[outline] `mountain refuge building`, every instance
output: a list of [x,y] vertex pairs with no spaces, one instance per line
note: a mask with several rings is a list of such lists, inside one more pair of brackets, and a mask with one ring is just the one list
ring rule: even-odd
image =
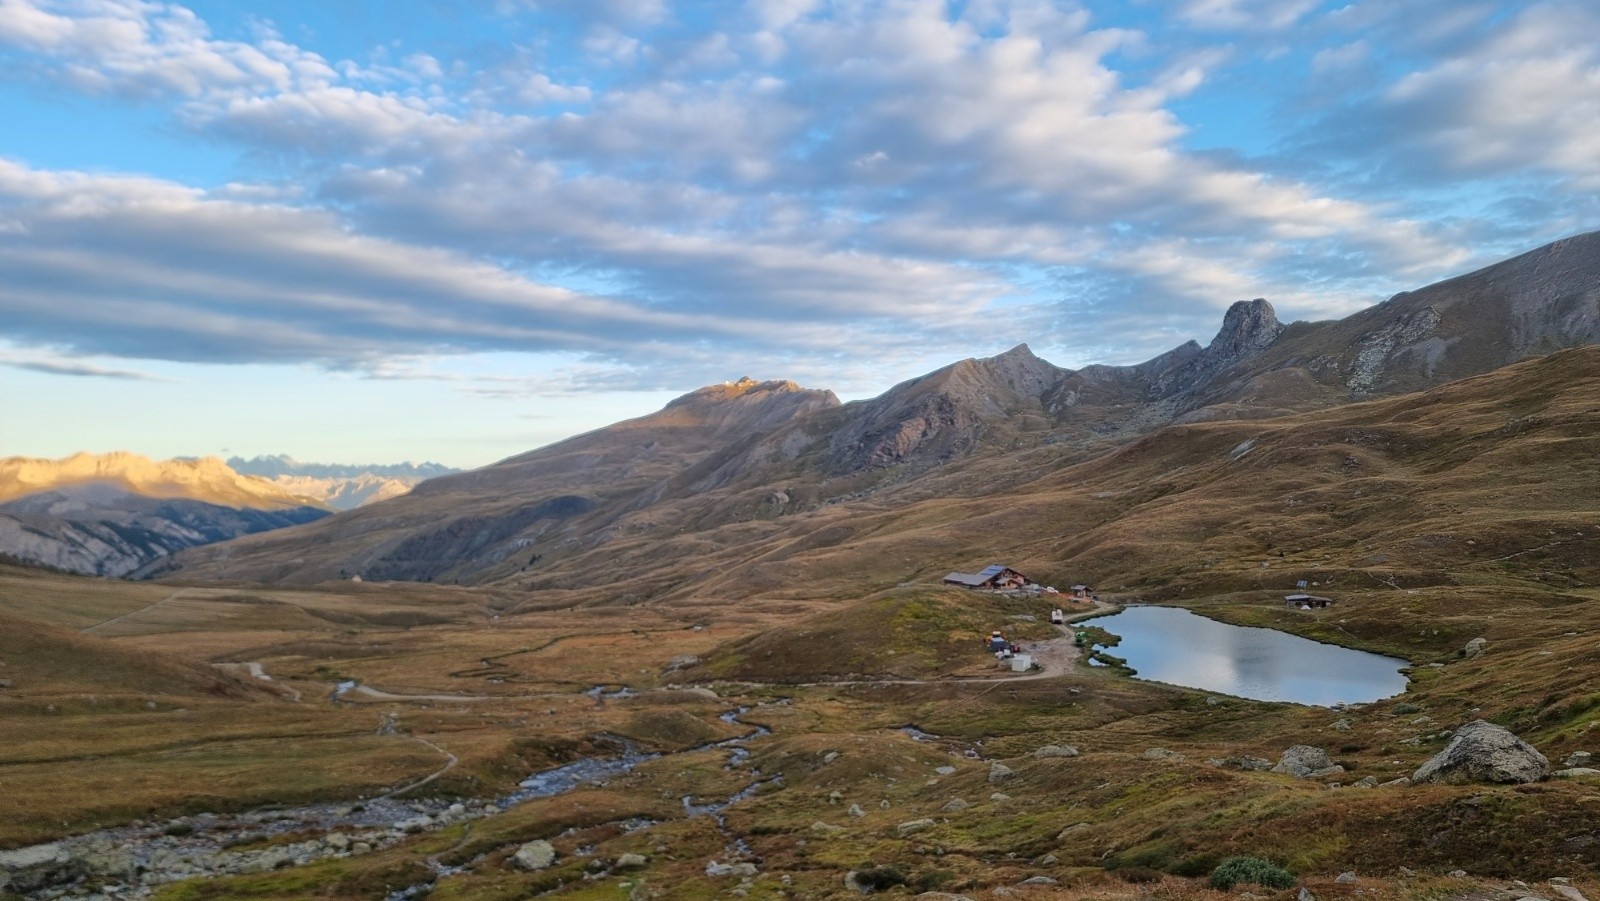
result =
[[957,572],[951,572],[944,577],[943,584],[948,585],[976,589],[1004,589],[1019,588],[1029,583],[1028,577],[1004,565],[991,565],[976,574]]

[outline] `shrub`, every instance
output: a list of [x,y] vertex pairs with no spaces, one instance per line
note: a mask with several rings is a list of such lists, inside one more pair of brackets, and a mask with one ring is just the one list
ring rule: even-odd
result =
[[1165,874],[1158,870],[1143,866],[1134,866],[1116,870],[1116,875],[1124,881],[1135,884],[1146,884],[1159,882],[1163,879]]
[[1289,872],[1269,861],[1253,857],[1244,856],[1230,858],[1222,862],[1211,874],[1210,881],[1212,887],[1226,891],[1241,883],[1250,883],[1270,888],[1288,888],[1294,885],[1295,879]]
[[178,822],[165,827],[164,834],[168,836],[181,837],[192,835],[196,830],[194,826],[188,823]]
[[884,890],[906,884],[908,878],[896,868],[889,866],[879,866],[875,864],[868,864],[856,871],[855,878],[857,883],[864,888],[874,891]]
[[955,874],[948,870],[932,870],[918,876],[915,881],[916,887],[922,891],[927,892],[937,891],[950,884],[955,879]]

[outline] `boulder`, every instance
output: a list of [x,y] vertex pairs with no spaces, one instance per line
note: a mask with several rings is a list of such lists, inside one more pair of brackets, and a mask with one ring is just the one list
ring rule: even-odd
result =
[[1479,637],[1471,640],[1466,644],[1462,651],[1464,658],[1471,659],[1481,656],[1485,651],[1487,643],[1487,638]]
[[1086,831],[1091,828],[1089,824],[1085,822],[1081,822],[1063,829],[1057,836],[1057,841],[1064,840],[1080,832]]
[[645,867],[648,863],[648,858],[644,855],[633,852],[625,852],[618,857],[615,864],[615,868],[620,869],[633,869]]
[[1042,885],[1046,885],[1050,886],[1059,885],[1059,881],[1051,877],[1042,875],[1038,875],[1022,880],[1019,885],[1031,886]]
[[553,865],[556,859],[556,852],[550,842],[543,840],[536,840],[522,845],[512,858],[513,862],[522,869],[533,871],[545,869]]
[[727,876],[756,876],[760,871],[754,863],[742,862],[724,864],[714,860],[707,864],[705,871],[706,875],[714,877]]
[[1299,778],[1312,778],[1344,772],[1343,767],[1335,764],[1323,749],[1305,745],[1296,745],[1286,750],[1277,765],[1271,767],[1271,772],[1290,775]]
[[0,889],[22,894],[62,885],[87,875],[87,867],[58,844],[52,843],[8,851],[0,851]]
[[1563,766],[1568,767],[1588,767],[1593,761],[1593,756],[1591,752],[1579,750],[1569,754],[1563,761]]
[[900,823],[897,827],[897,833],[901,836],[906,836],[922,832],[930,829],[934,827],[935,823],[930,817]]
[[1563,778],[1568,779],[1600,776],[1600,769],[1589,767],[1570,767],[1556,771],[1553,775],[1559,778]]
[[987,778],[990,783],[998,783],[1009,779],[1014,775],[1014,771],[1004,764],[997,761],[992,764]]
[[962,811],[970,807],[970,803],[963,799],[959,798],[953,798],[948,801],[940,808],[941,812],[949,813]]
[[1455,732],[1450,741],[1441,752],[1421,766],[1411,777],[1413,783],[1433,782],[1456,783],[1480,782],[1497,783],[1527,783],[1542,780],[1550,775],[1550,764],[1542,754],[1504,728],[1481,720],[1463,726]]
[[1069,746],[1047,745],[1038,749],[1034,752],[1033,756],[1040,759],[1054,757],[1068,758],[1079,756],[1079,751],[1075,747]]
[[933,891],[935,892],[926,892],[913,896],[918,901],[974,901],[969,896],[959,895],[950,893]]
[[1184,759],[1182,754],[1163,748],[1149,748],[1144,752],[1143,757],[1148,760],[1164,760],[1179,761]]
[[866,812],[861,808],[859,804],[851,804],[847,811],[847,814],[852,817],[861,818],[866,816]]
[[1334,881],[1339,884],[1354,884],[1358,882],[1358,878],[1354,872],[1341,872]]

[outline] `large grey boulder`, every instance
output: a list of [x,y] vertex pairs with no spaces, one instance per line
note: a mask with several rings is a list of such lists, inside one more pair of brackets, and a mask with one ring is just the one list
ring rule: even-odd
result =
[[1412,776],[1413,783],[1432,782],[1455,783],[1481,782],[1496,783],[1527,783],[1541,780],[1550,775],[1550,764],[1543,754],[1502,727],[1479,720],[1461,727],[1442,751],[1419,768]]
[[87,874],[87,867],[58,844],[51,843],[9,851],[0,851],[0,889],[18,893],[27,893],[69,883]]
[[545,869],[553,865],[556,859],[556,852],[550,842],[542,840],[536,840],[522,845],[512,858],[515,864],[523,869],[533,871]]
[[1072,746],[1046,745],[1035,751],[1033,756],[1039,759],[1055,757],[1069,758],[1079,756],[1079,750]]
[[1323,749],[1305,745],[1296,745],[1286,750],[1278,764],[1272,767],[1271,772],[1291,775],[1297,778],[1311,778],[1345,772],[1343,767],[1336,764]]

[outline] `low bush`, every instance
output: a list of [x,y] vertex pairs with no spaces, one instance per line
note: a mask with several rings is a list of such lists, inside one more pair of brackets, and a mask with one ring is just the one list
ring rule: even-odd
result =
[[861,887],[874,891],[880,891],[906,884],[907,880],[906,876],[897,869],[890,866],[880,866],[873,864],[868,864],[856,871],[855,880]]
[[1211,873],[1210,882],[1213,888],[1226,891],[1241,883],[1248,883],[1270,888],[1288,888],[1294,886],[1295,880],[1292,874],[1270,861],[1254,857],[1243,856],[1226,859]]

